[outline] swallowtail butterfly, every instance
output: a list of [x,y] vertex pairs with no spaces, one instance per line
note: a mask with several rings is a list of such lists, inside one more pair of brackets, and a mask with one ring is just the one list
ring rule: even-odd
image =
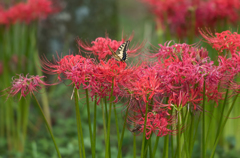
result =
[[120,61],[125,62],[127,59],[127,52],[129,45],[130,41],[129,40],[125,42],[116,50],[118,51],[114,52],[112,48],[108,45],[109,48],[113,55],[113,59],[114,58],[118,61]]

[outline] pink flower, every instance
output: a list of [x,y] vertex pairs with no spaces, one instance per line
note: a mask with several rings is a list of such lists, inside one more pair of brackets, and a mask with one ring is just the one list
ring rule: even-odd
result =
[[23,97],[27,96],[30,92],[30,94],[34,94],[34,92],[39,92],[37,91],[41,90],[42,86],[49,85],[44,82],[44,81],[40,80],[46,76],[30,76],[29,78],[27,74],[25,78],[23,75],[18,75],[18,78],[13,78],[12,86],[6,89],[4,90],[6,90],[8,94],[8,99],[11,96],[15,96],[16,94],[20,92],[21,94],[20,98]]

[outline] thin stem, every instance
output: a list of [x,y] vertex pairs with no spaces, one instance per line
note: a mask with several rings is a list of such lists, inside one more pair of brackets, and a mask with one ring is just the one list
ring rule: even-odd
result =
[[220,132],[218,132],[218,136],[217,134],[216,139],[212,153],[210,158],[213,158],[215,154],[216,147],[218,143],[220,136],[222,133],[227,121],[232,110],[237,99],[239,94],[237,94],[234,99],[229,110],[228,111],[228,112],[222,125],[220,128]]
[[108,148],[107,149],[107,158],[109,158],[111,155],[110,140],[110,133],[111,119],[111,115],[113,100],[113,93],[114,83],[114,79],[113,77],[112,82],[111,94],[110,99],[110,104],[108,117],[108,121],[107,136],[107,147],[110,147]]
[[118,156],[116,157],[120,158],[121,154],[122,144],[125,130],[127,117],[128,115],[128,111],[129,107],[128,105],[126,112],[124,120],[123,128],[122,131],[121,138],[118,148]]
[[[121,143],[120,145],[120,137],[119,130],[118,119],[117,114],[116,107],[115,103],[113,103],[114,109],[115,121],[117,134],[118,142],[118,147],[120,147]],[[120,148],[118,148],[118,149],[119,149]],[[119,153],[119,152],[118,151],[118,153]],[[121,152],[120,153],[121,155]]]
[[149,158],[153,158],[152,147],[151,143],[151,139],[152,135],[151,135],[148,141],[149,141],[149,147],[148,145],[149,149]]
[[[229,90],[227,88],[224,101],[222,106],[224,106],[222,108],[221,115],[218,128],[217,133],[217,135],[219,135],[222,122],[223,116],[225,109],[228,95]],[[217,139],[217,136],[216,138],[214,143],[216,143]]]
[[95,95],[94,108],[94,116],[93,125],[94,123],[93,130],[93,138],[94,152],[95,154],[96,144],[96,126],[97,128],[96,124],[97,114],[96,116],[97,112],[97,95]]
[[[168,158],[168,153],[169,139],[169,135],[166,135],[164,138],[164,147],[163,154],[163,158]],[[155,156],[155,155],[154,154],[154,156]]]
[[87,108],[88,118],[88,122],[89,132],[91,145],[92,157],[95,158],[95,149],[93,148],[95,148],[93,144],[92,134],[91,123],[90,107],[89,100],[88,89],[85,89],[86,95],[86,100]]
[[212,144],[212,140],[211,142],[212,138],[210,138],[211,129],[213,128],[212,125],[213,127],[213,123],[212,119],[213,121],[213,117],[216,108],[215,107],[216,102],[215,101],[211,108],[212,110],[211,109],[212,115],[212,116],[211,116],[209,121],[208,122],[209,124],[207,130],[206,138],[206,142],[204,143],[209,144],[209,143]]
[[25,104],[23,106],[23,111],[22,118],[23,116],[22,121],[22,134],[23,136],[22,135],[23,141],[23,147],[25,146],[25,142],[27,133],[27,127],[28,123],[29,109],[30,99],[26,99],[25,102]]
[[[191,146],[192,144],[191,148],[191,151],[190,152],[193,150],[194,142],[195,141],[197,136],[199,123],[200,123],[201,115],[200,115],[198,119],[196,124],[198,124],[196,126],[194,135],[193,140]],[[191,154],[190,153],[190,155],[191,155]]]
[[145,145],[145,140],[146,134],[145,136],[146,130],[146,124],[147,120],[148,108],[148,97],[147,95],[147,99],[145,113],[144,127],[142,141],[141,157],[142,158],[144,158],[144,151],[146,146]]
[[107,134],[106,123],[104,109],[103,102],[101,98],[102,111],[103,123],[104,132],[105,146],[105,156],[106,158],[107,148],[108,148],[107,143]]
[[181,158],[181,114],[179,110],[178,112],[178,118],[177,127],[178,131],[177,136],[177,152],[178,158]]
[[33,95],[33,96],[38,106],[38,108],[39,108],[43,118],[44,118],[45,123],[50,134],[52,139],[55,146],[55,148],[57,152],[59,158],[61,158],[61,156],[57,145],[55,140],[51,129],[46,118],[40,105],[34,94]]
[[[153,152],[153,157],[155,157],[156,151],[158,146],[159,138],[158,136],[157,136],[154,147]],[[168,136],[168,135],[167,134],[167,136]],[[165,148],[164,147],[164,149],[165,149]]]
[[202,120],[202,158],[205,158],[206,149],[205,136],[205,82],[204,80],[203,95],[203,102],[202,109],[203,107],[202,117],[203,115]]
[[[174,155],[174,151],[173,142],[173,137],[172,134],[170,138],[171,144],[171,157],[175,156]],[[174,110],[172,107],[171,112],[171,116],[173,116]],[[171,131],[173,131],[173,126],[171,126]]]
[[[136,133],[134,133],[133,140],[133,158],[136,158],[137,154],[136,145]],[[134,114],[134,118],[136,114],[136,113],[135,111]],[[135,127],[135,123],[134,121],[134,125]]]
[[85,154],[85,149],[84,144],[82,131],[81,118],[79,110],[78,96],[78,92],[77,88],[74,88],[75,94],[75,103],[76,119],[77,123],[78,137],[78,138],[79,154],[80,158],[82,158],[82,154],[84,158],[86,157]]
[[[42,90],[41,88],[42,93],[41,98],[43,109],[45,115],[47,120],[50,127],[51,128],[52,128],[51,123],[51,118],[49,105],[47,93],[45,86],[42,86]],[[38,29],[34,28],[33,28],[30,33],[31,33],[30,36],[32,49],[31,51],[35,52],[31,54],[33,54],[33,59],[36,67],[39,67],[40,64],[41,66],[38,54],[38,50],[35,48],[37,48],[36,45],[36,30]],[[36,71],[39,76],[43,76],[43,73],[40,68],[37,68]]]

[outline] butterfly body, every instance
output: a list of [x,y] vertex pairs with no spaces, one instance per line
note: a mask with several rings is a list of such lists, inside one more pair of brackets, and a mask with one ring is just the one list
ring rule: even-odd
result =
[[125,62],[127,59],[127,52],[129,45],[130,41],[129,40],[125,42],[120,46],[119,47],[115,53],[109,45],[108,46],[113,55],[113,59],[114,58],[118,61],[120,61]]

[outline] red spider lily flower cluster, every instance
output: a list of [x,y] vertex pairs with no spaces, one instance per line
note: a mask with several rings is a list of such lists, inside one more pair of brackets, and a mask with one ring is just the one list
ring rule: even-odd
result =
[[28,0],[26,3],[20,2],[6,10],[5,11],[4,7],[0,6],[0,24],[7,25],[13,24],[17,22],[23,22],[28,24],[29,23],[34,20],[42,18],[45,18],[50,14],[57,12],[59,9],[60,8],[53,7],[53,4],[51,0]]
[[[232,85],[236,85],[237,84],[232,84],[230,83],[234,83],[234,79],[238,74],[240,71],[239,63],[240,61],[240,54],[239,50],[240,42],[240,35],[236,32],[232,33],[228,30],[220,33],[215,33],[216,37],[213,34],[210,30],[207,30],[207,32],[200,30],[200,32],[202,35],[207,41],[215,49],[219,52],[218,60],[219,64],[219,71],[220,73],[224,73],[225,83],[227,85],[226,88],[235,89]],[[222,54],[223,50],[225,50],[226,54]],[[231,84],[230,86],[228,85]]]
[[206,39],[208,43],[212,45],[213,48],[221,52],[224,50],[226,50],[230,51],[231,54],[234,54],[238,49],[239,51],[240,43],[240,35],[236,32],[232,33],[228,30],[224,31],[220,33],[216,33],[215,32],[216,38],[210,30],[207,30],[207,32],[200,30],[200,34]]
[[202,27],[213,27],[218,23],[216,22],[227,20],[231,23],[235,24],[239,20],[240,1],[236,0],[231,1],[221,0],[207,0],[203,1],[199,0],[191,0],[193,1],[185,0],[141,0],[142,1],[150,6],[151,10],[156,17],[157,21],[161,23],[163,28],[169,27],[172,33],[177,33],[179,37],[186,36],[191,27],[195,27],[195,33],[198,33],[197,28]]
[[[133,132],[137,131],[141,134],[144,130],[144,123],[146,120],[146,138],[148,139],[154,133],[159,137],[175,133],[171,126],[176,122],[175,116],[169,115],[168,111],[174,107],[180,110],[186,106],[191,108],[191,110],[201,110],[201,103],[205,94],[208,100],[212,100],[218,103],[223,97],[226,88],[233,89],[237,92],[239,87],[234,81],[235,77],[240,71],[240,54],[235,43],[231,48],[230,44],[238,42],[232,40],[235,38],[225,38],[225,43],[228,47],[224,48],[230,51],[234,51],[229,59],[223,56],[219,56],[217,65],[209,58],[207,50],[196,45],[180,44],[171,44],[171,42],[167,42],[163,45],[159,44],[160,48],[156,53],[147,56],[156,60],[151,64],[144,62],[140,65],[128,67],[126,63],[117,61],[112,58],[108,60],[104,59],[110,54],[108,47],[109,44],[115,51],[124,40],[118,42],[107,37],[105,38],[98,38],[92,42],[92,46],[85,44],[80,40],[77,41],[81,50],[83,49],[98,57],[95,58],[84,57],[81,55],[67,55],[56,60],[52,63],[45,59],[42,60],[43,71],[52,74],[57,74],[60,81],[64,79],[71,80],[71,84],[78,88],[89,89],[92,100],[97,94],[99,104],[101,98],[111,98],[113,93],[116,102],[121,98],[128,98],[128,109],[129,111],[128,120]],[[218,37],[210,37],[206,35],[210,41],[218,41]],[[223,37],[219,36],[220,40]],[[201,34],[205,35],[202,31]]]
[[222,93],[218,91],[218,85],[222,82],[223,74],[219,73],[218,68],[210,59],[208,56],[208,52],[203,48],[199,48],[192,45],[182,44],[175,44],[171,46],[169,42],[164,45],[160,45],[159,52],[150,56],[151,57],[157,57],[157,61],[154,67],[157,70],[158,76],[161,76],[161,83],[165,83],[165,96],[169,98],[168,103],[170,105],[172,104],[178,106],[193,105],[195,110],[197,106],[201,101],[202,97],[204,85],[204,81],[206,83],[205,88],[207,97],[216,101],[221,99]]
[[[126,41],[124,38],[120,41],[112,40],[106,35],[106,37],[105,38],[101,37],[95,39],[95,41],[92,41],[91,44],[81,41],[83,40],[77,39],[77,43],[79,47],[79,51],[81,51],[81,49],[83,49],[85,53],[89,54],[93,54],[95,56],[100,60],[103,60],[113,55],[109,49],[108,45],[114,50],[112,51],[116,51],[119,47],[122,44]],[[143,47],[144,43],[143,43],[139,45],[134,46],[136,47],[131,47],[127,52],[130,56],[135,53]],[[132,41],[133,35],[131,35],[128,40]]]
[[107,96],[111,97],[111,93],[112,84],[114,85],[113,90],[113,95],[117,97],[120,92],[119,85],[119,81],[125,75],[131,72],[126,68],[126,63],[116,61],[115,59],[111,59],[106,62],[102,60],[98,63],[92,58],[86,58],[80,55],[68,55],[61,58],[58,57],[58,62],[56,59],[54,63],[49,62],[45,57],[42,61],[43,72],[50,74],[57,74],[59,80],[67,79],[73,81],[70,83],[79,89],[82,86],[83,89],[89,89],[92,99],[96,94],[99,98],[98,103],[99,103],[101,98],[103,98]]
[[[167,111],[162,111],[158,112],[152,111],[154,112],[148,112],[146,119],[146,139],[149,139],[152,134],[155,133],[157,136],[162,137],[168,134],[172,134],[174,131],[169,128],[172,124],[172,120],[170,119],[168,119],[169,113],[168,115]],[[136,127],[130,130],[133,132],[143,133],[144,130],[145,116],[140,114],[136,114],[133,116],[129,116],[129,123],[131,123],[133,122],[135,126]]]
[[37,91],[41,90],[42,86],[47,85],[44,81],[40,80],[46,76],[37,76],[39,75],[33,76],[28,76],[27,74],[25,78],[22,74],[18,75],[18,78],[13,78],[12,86],[4,90],[6,90],[8,94],[8,99],[11,96],[15,96],[16,94],[20,92],[21,93],[20,100],[21,98],[21,97],[25,97],[29,94],[33,94],[35,92],[39,92]]

